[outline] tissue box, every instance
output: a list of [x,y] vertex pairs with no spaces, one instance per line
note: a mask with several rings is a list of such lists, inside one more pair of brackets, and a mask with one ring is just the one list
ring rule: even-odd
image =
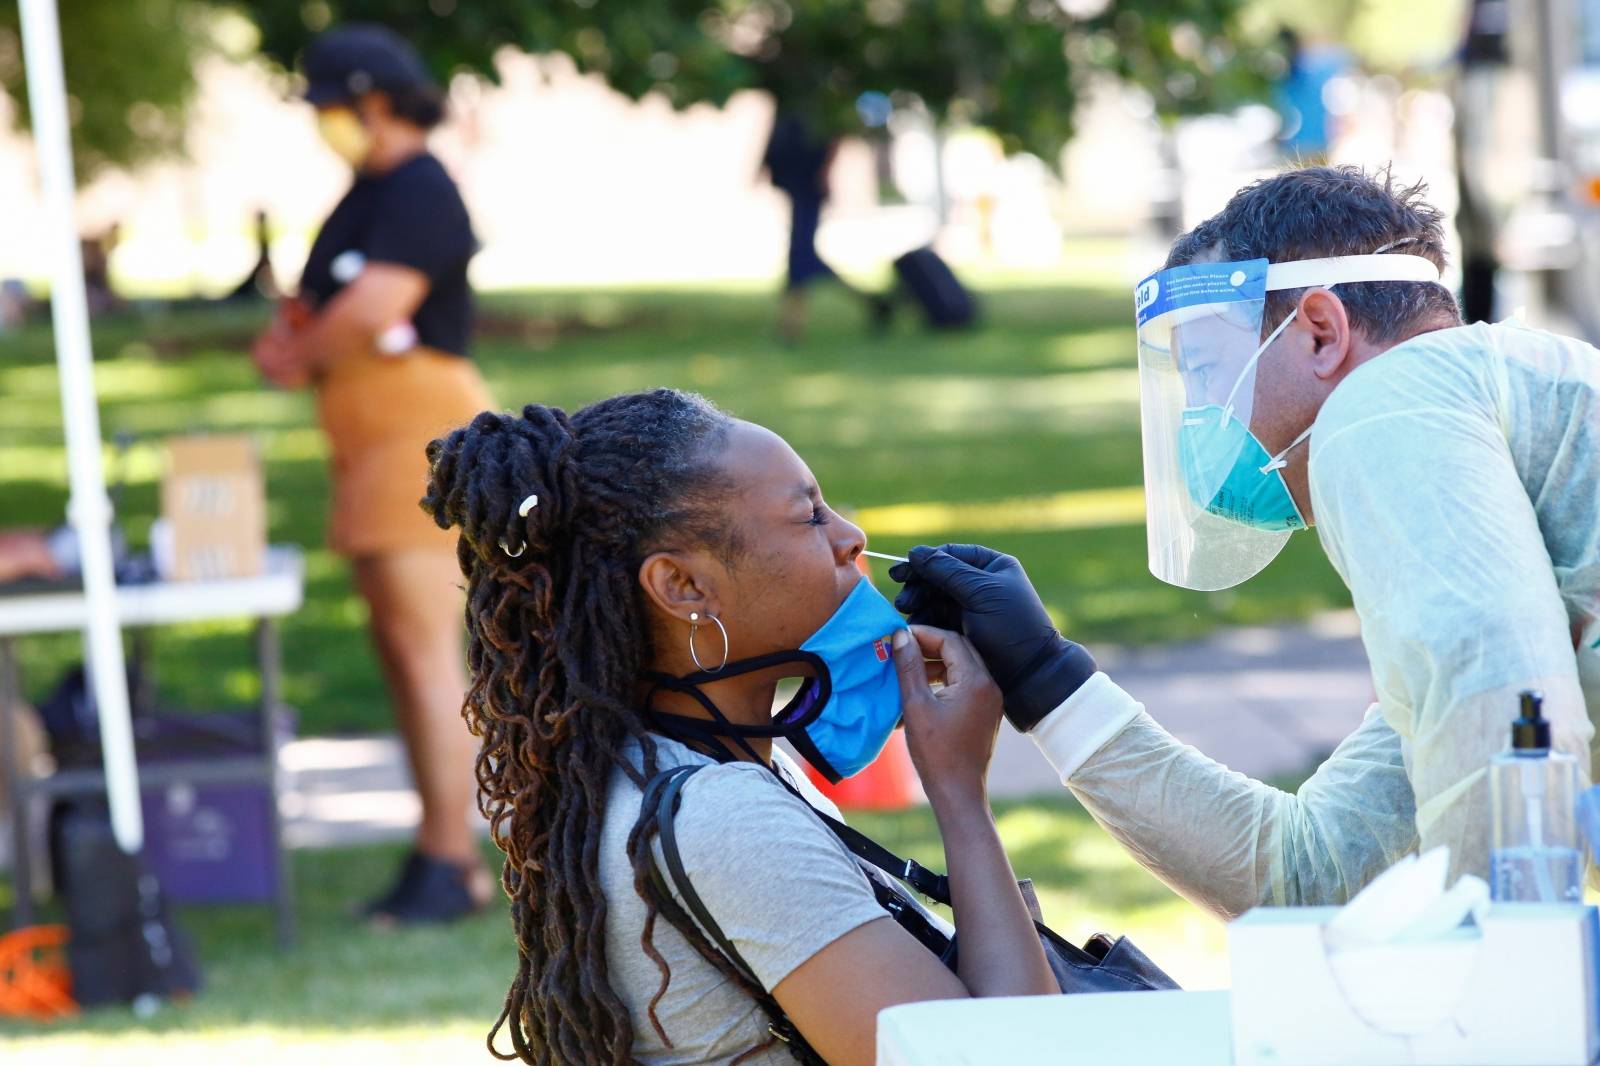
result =
[[1442,1066],[1591,1066],[1600,1050],[1594,954],[1600,934],[1595,908],[1576,904],[1494,904],[1476,931],[1469,926],[1436,940],[1356,948],[1329,954],[1323,930],[1337,908],[1256,908],[1229,925],[1234,1066],[1385,1066],[1401,1062]]

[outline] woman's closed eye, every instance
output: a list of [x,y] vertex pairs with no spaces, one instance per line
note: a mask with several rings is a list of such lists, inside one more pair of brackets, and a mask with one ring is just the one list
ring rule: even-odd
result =
[[819,503],[813,504],[811,514],[807,524],[815,526],[827,525],[831,520],[827,510],[824,506]]

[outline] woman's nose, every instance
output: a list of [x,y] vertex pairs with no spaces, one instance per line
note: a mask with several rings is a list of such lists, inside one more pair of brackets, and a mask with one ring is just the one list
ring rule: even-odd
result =
[[866,545],[866,536],[863,530],[852,522],[838,517],[835,524],[839,531],[834,544],[837,559],[841,565],[854,565]]

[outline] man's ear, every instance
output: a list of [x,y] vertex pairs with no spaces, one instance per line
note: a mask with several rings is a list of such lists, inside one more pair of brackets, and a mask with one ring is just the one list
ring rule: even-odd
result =
[[640,564],[639,581],[650,601],[665,614],[687,622],[693,612],[703,617],[717,612],[714,577],[697,553],[664,551],[651,554]]
[[1314,288],[1303,295],[1298,306],[1298,319],[1302,327],[1310,336],[1312,344],[1311,355],[1313,373],[1320,379],[1326,380],[1334,378],[1344,371],[1353,346],[1351,326],[1342,301],[1328,289]]

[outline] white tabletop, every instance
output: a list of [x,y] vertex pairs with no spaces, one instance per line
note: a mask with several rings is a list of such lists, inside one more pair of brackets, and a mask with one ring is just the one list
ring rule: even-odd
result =
[[1190,992],[1169,991],[926,1002],[890,1008],[878,1015],[877,1066],[1024,1066],[1028,1064],[1080,1064],[1098,1066],[1228,1066],[1232,1063],[1228,993],[1224,991]]
[[[303,600],[304,564],[300,549],[290,546],[274,546],[268,549],[263,573],[255,577],[204,581],[165,581],[117,587],[118,622],[124,626],[158,625],[232,618],[261,618],[285,615],[298,609]],[[87,623],[87,602],[82,590],[63,590],[0,597],[0,636],[77,630]]]

